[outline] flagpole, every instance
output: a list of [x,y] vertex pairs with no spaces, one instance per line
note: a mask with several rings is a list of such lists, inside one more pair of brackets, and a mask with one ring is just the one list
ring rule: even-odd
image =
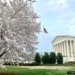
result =
[[44,53],[44,24],[43,26],[43,30],[42,28],[43,34],[43,55]]
[[43,24],[43,30],[42,28],[43,34],[42,38],[43,36],[43,43],[42,41],[43,45],[43,53],[44,55],[45,44],[44,39],[45,41],[44,34],[47,34],[48,32],[44,26]]

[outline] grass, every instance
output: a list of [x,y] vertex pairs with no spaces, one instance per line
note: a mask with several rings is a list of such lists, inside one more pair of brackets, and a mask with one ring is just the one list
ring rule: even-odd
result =
[[[52,70],[54,69],[31,69],[18,67],[10,66],[5,67],[8,69],[0,69],[0,73],[16,73],[16,75],[67,75],[67,71],[69,70],[62,69],[64,70],[59,69],[61,70],[56,69]],[[75,67],[73,68],[74,70],[75,68]],[[60,68],[61,68],[61,67],[60,66]]]

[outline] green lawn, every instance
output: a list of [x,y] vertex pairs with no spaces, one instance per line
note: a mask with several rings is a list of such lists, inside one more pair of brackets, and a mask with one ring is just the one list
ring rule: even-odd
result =
[[[20,68],[12,66],[10,67],[10,66],[6,68],[8,69],[0,69],[0,72],[5,73],[3,72],[8,73],[16,73],[16,75],[67,75],[67,71],[69,70],[67,70],[62,69],[64,70],[60,69],[61,70],[55,69],[54,70],[48,69],[34,69],[22,68],[18,67]],[[60,66],[60,68],[61,68],[61,67]],[[73,69],[74,69],[74,68],[73,67]]]

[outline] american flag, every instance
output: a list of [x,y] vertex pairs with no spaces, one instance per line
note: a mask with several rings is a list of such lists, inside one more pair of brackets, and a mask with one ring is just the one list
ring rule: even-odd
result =
[[44,32],[44,33],[48,33],[48,32],[44,26],[44,30],[43,28]]

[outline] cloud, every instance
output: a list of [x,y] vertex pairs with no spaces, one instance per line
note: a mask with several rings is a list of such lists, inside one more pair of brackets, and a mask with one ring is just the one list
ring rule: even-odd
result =
[[49,2],[47,4],[51,11],[52,10],[63,10],[67,8],[68,6],[68,0],[49,0]]

